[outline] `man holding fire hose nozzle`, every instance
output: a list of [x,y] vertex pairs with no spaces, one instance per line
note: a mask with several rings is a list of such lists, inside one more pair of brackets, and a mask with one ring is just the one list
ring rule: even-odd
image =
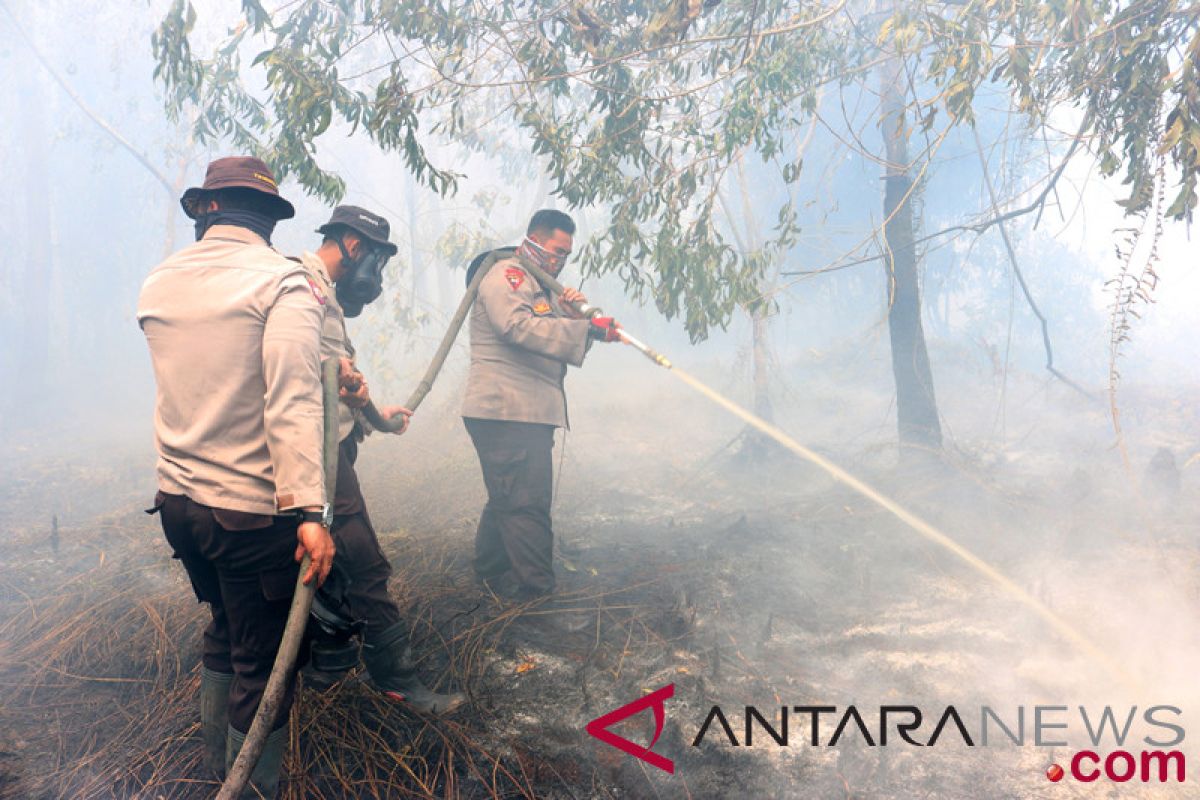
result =
[[[339,358],[340,395],[338,472],[333,505],[332,535],[338,550],[330,578],[313,599],[311,659],[304,676],[318,687],[327,686],[357,664],[359,652],[353,637],[358,633],[362,639],[362,659],[373,684],[388,697],[419,713],[444,714],[459,706],[465,699],[461,693],[442,694],[432,691],[419,679],[409,646],[409,630],[387,588],[392,568],[381,548],[367,511],[354,466],[360,442],[372,428],[354,409],[364,408],[370,399],[366,381],[353,365],[354,351],[346,332],[344,317],[355,317],[381,294],[384,265],[398,250],[389,240],[390,226],[385,218],[353,205],[335,207],[330,220],[316,231],[324,237],[316,253],[305,252],[300,259],[328,297],[322,343],[322,358]],[[385,421],[401,414],[405,424],[395,433],[404,433],[411,411],[396,405],[379,409]]]
[[581,366],[592,341],[619,342],[618,324],[610,317],[584,318],[575,306],[587,304],[581,292],[568,288],[554,299],[524,265],[530,262],[556,278],[572,252],[575,222],[563,212],[544,208],[532,216],[522,245],[478,256],[468,272],[468,285],[477,269],[489,269],[478,285],[478,293],[470,315],[470,368],[461,416],[477,451],[488,496],[476,531],[474,567],[477,579],[491,592],[520,602],[547,596],[554,590],[552,513],[552,454],[555,428],[569,428],[564,385],[568,365]]

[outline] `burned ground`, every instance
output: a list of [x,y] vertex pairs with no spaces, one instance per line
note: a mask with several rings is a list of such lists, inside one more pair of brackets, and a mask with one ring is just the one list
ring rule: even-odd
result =
[[[1184,624],[1195,608],[1195,471],[1183,466],[1181,488],[1135,501],[1095,408],[1078,413],[1077,439],[1067,434],[993,447],[956,441],[940,461],[898,462],[885,426],[863,435],[862,418],[886,411],[886,401],[867,399],[857,417],[831,391],[815,390],[781,424],[951,534],[1073,625],[1129,674],[1123,677],[1061,638],[1013,597],[872,504],[784,452],[750,464],[737,456],[737,425],[647,371],[648,400],[577,404],[555,507],[561,594],[553,604],[513,608],[480,594],[471,581],[469,556],[482,490],[474,455],[448,400],[423,411],[413,433],[399,440],[373,438],[361,455],[364,489],[396,574],[392,590],[413,624],[426,674],[470,693],[470,710],[436,722],[399,714],[353,675],[324,694],[304,690],[292,722],[285,797],[1089,797],[1078,785],[1048,783],[1042,773],[1056,754],[1029,747],[967,748],[951,736],[939,747],[870,747],[852,737],[837,747],[809,746],[796,727],[785,749],[760,732],[753,748],[734,747],[713,730],[694,748],[698,725],[713,704],[724,708],[739,739],[742,707],[753,704],[766,714],[794,705],[917,705],[928,711],[1065,703],[1190,703],[1189,669],[1200,646]],[[93,444],[13,448],[0,476],[7,548],[0,575],[0,796],[17,798],[206,797],[217,786],[201,769],[195,705],[199,637],[204,615],[143,505],[153,489],[145,436]],[[657,751],[676,761],[670,776],[597,742],[583,731],[587,721],[670,682],[676,686]],[[1196,428],[1187,406],[1146,399],[1157,436],[1131,455],[1144,463],[1163,442],[1185,455]],[[654,727],[646,713],[616,728],[635,742],[648,742]],[[1189,787],[1158,789],[1177,798]]]

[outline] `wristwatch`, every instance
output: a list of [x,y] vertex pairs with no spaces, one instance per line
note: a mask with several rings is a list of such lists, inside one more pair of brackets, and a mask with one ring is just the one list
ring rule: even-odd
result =
[[332,507],[330,503],[326,502],[322,507],[321,511],[303,510],[299,510],[298,514],[301,522],[306,523],[316,523],[328,528],[332,526],[333,518]]

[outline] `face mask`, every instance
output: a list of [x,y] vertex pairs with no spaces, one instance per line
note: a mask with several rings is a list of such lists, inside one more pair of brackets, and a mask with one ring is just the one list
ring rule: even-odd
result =
[[200,240],[212,225],[232,225],[245,228],[259,235],[269,244],[271,235],[276,224],[276,219],[253,211],[230,209],[223,210],[219,209],[200,216],[195,221],[195,229],[196,241]]
[[378,298],[382,291],[382,273],[390,256],[383,250],[361,243],[358,257],[352,259],[341,238],[337,242],[343,258],[344,273],[335,285],[335,295],[346,317],[357,317],[362,311],[363,307]]
[[567,258],[551,252],[527,236],[519,249],[521,254],[552,276],[556,276],[565,265]]

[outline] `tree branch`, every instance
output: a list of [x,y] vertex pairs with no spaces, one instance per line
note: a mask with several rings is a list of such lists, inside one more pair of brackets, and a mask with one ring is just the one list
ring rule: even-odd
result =
[[[1032,212],[1037,211],[1039,222],[1042,209],[1048,197],[1052,193],[1083,138],[1084,134],[1091,125],[1093,117],[1090,111],[1085,117],[1068,150],[1058,167],[1051,175],[1046,185],[1034,200],[1026,206],[996,215],[980,223],[952,226],[918,240],[918,243],[956,231],[968,231],[981,234],[991,227]],[[993,197],[993,212],[999,212]],[[985,178],[987,173],[985,164]]]
[[100,117],[71,87],[43,55],[21,26],[17,19],[4,0],[0,0],[0,6],[8,15],[16,31],[43,67],[81,111],[123,148],[131,154],[146,170],[150,172],[170,195],[174,191],[169,179],[158,169],[110,124]]
[[[1042,338],[1046,355],[1046,370],[1069,386],[1090,399],[1097,399],[1076,383],[1061,373],[1054,365],[1053,351],[1050,339],[1047,319],[1040,310],[1032,296],[1018,263],[1014,248],[1001,215],[997,215],[994,224],[998,227],[1009,261],[1030,309],[1040,322]],[[998,211],[999,203],[989,172],[987,160],[976,127],[971,127],[977,148],[984,180],[994,212]],[[1056,173],[1053,180],[1040,196],[1043,201],[1048,195],[1070,156],[1069,151],[1067,157]],[[1076,138],[1071,151],[1080,139]]]
[[[1081,141],[1084,133],[1091,124],[1091,113],[1084,120],[1062,161],[1051,175],[1046,185],[1035,199],[1026,206],[993,216],[979,223],[953,225],[915,239],[914,244],[919,245],[955,232],[969,232],[981,234],[991,227],[1036,211],[1040,213],[1047,199],[1054,190],[1056,185]],[[834,262],[824,267],[812,270],[788,271],[780,273],[786,276],[804,276],[825,273],[882,260],[885,256],[873,255],[842,263]],[[993,212],[999,211],[993,201]]]

